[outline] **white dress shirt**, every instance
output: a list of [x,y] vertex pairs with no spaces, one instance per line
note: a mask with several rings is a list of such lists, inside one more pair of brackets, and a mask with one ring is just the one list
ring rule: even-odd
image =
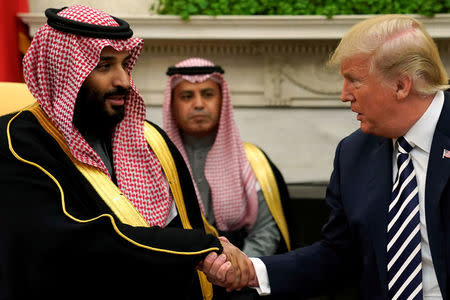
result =
[[[438,283],[430,251],[425,214],[425,189],[428,161],[434,132],[444,103],[444,93],[440,91],[436,93],[432,102],[426,111],[422,116],[410,129],[404,136],[407,140],[415,145],[410,153],[416,173],[416,177],[419,191],[419,203],[420,221],[422,266],[423,288],[423,299],[428,300],[433,300],[442,299],[442,297]],[[252,260],[260,287],[256,289],[260,295],[270,295],[270,284],[266,267],[260,259],[256,258],[249,258]],[[393,183],[397,173],[396,159],[397,149],[395,146],[395,140],[393,140],[394,145],[393,158]]]
[[[442,297],[435,272],[431,255],[427,231],[425,212],[425,188],[428,163],[432,141],[437,122],[441,113],[444,101],[444,94],[440,90],[435,96],[432,102],[426,111],[422,116],[404,136],[407,141],[415,145],[410,154],[416,173],[416,177],[418,186],[419,198],[420,227],[421,237],[422,272],[423,286],[423,298],[431,300],[438,299],[442,299]],[[395,141],[394,139],[393,168],[393,183],[398,170],[396,163],[397,148],[395,146]]]

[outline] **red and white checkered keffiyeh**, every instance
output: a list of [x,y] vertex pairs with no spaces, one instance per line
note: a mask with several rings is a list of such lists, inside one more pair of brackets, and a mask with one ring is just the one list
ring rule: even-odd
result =
[[[178,127],[171,110],[172,91],[175,86],[183,80],[195,83],[202,82],[212,77],[219,79],[222,92],[222,104],[218,131],[214,143],[207,156],[205,164],[205,175],[210,187],[212,198],[212,203],[217,227],[221,230],[234,230],[244,227],[251,228],[256,220],[258,208],[256,186],[256,178],[247,159],[240,135],[234,119],[230,94],[227,83],[220,73],[192,75],[182,75],[176,74],[169,77],[166,87],[163,108],[163,127],[171,139],[180,151],[186,162],[188,161],[187,155],[183,145]],[[174,67],[215,66],[212,62],[199,58],[190,58],[179,63]],[[197,187],[194,180],[195,187],[199,200],[199,204],[204,214],[204,208]],[[192,171],[188,163],[187,164],[192,176]]]
[[[128,72],[131,72],[143,47],[143,39],[135,38],[116,40],[91,38],[60,32],[46,24],[37,31],[31,45],[24,58],[24,76],[29,89],[42,108],[63,135],[72,154],[79,161],[98,168],[110,176],[104,164],[99,156],[89,145],[79,132],[72,124],[75,103],[79,89],[87,77],[99,62],[102,49],[108,45],[119,51],[128,50],[131,56]],[[122,122],[117,125],[113,133],[112,143],[114,168],[116,174],[118,186],[124,194],[134,205],[150,226],[164,226],[171,204],[168,187],[162,172],[160,164],[155,155],[149,148],[144,137],[145,104],[130,76],[131,89],[125,105],[125,116]],[[58,15],[75,21],[106,26],[118,26],[117,22],[109,15],[101,11],[89,7],[77,5],[61,10]]]

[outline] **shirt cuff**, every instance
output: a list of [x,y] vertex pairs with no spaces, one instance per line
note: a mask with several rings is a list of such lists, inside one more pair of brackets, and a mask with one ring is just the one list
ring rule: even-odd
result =
[[261,296],[270,295],[271,291],[270,286],[267,270],[265,265],[262,261],[261,259],[253,257],[248,258],[252,261],[255,271],[256,275],[259,285],[259,287],[253,287],[258,293]]

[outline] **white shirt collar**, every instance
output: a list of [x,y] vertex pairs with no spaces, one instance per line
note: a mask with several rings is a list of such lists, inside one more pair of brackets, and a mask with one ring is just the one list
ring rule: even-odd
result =
[[420,148],[429,154],[431,147],[431,145],[435,129],[443,107],[444,101],[444,95],[443,91],[438,91],[435,96],[433,100],[425,112],[421,117],[409,130],[404,136],[408,141]]

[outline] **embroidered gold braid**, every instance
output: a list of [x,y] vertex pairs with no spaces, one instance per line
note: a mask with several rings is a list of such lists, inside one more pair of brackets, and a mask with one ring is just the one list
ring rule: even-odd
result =
[[[138,243],[122,233],[117,226],[113,217],[109,214],[103,214],[93,218],[85,220],[74,217],[66,210],[65,205],[64,191],[56,178],[41,166],[33,162],[24,159],[17,154],[14,149],[10,131],[12,122],[23,112],[19,111],[9,122],[7,128],[7,134],[9,147],[11,152],[18,160],[36,167],[48,176],[57,186],[61,194],[61,198],[62,208],[65,215],[76,222],[85,223],[93,221],[103,217],[109,218],[114,229],[119,236],[131,243],[137,246],[153,251],[181,255],[197,255],[219,250],[219,248],[214,247],[192,252],[184,252],[167,249],[156,248]],[[59,131],[57,130],[37,103],[36,103],[25,109],[33,113],[41,125],[58,143],[75,165],[79,165],[83,164],[73,158],[64,142],[63,138]],[[102,176],[93,181],[91,177],[86,177],[88,180],[91,179],[90,183],[96,188],[94,185],[106,185],[105,189],[108,187],[115,186],[113,182],[106,176],[107,180],[100,181],[100,178],[106,178]],[[124,196],[114,200],[115,201],[130,201]],[[105,195],[114,195],[114,193],[106,192]],[[114,214],[122,215],[124,214],[114,211]],[[114,208],[121,207],[120,205],[118,206],[111,206]],[[148,227],[146,222],[143,226]],[[87,173],[88,172],[82,173],[83,175]],[[137,210],[134,211],[138,214]],[[108,199],[109,202],[112,199]]]
[[55,138],[61,148],[72,161],[77,168],[90,183],[105,202],[119,219],[123,223],[134,226],[139,226],[148,227],[147,223],[132,204],[114,183],[110,179],[106,174],[102,172],[97,168],[91,166],[80,162],[74,158],[66,144],[64,139],[60,133],[47,118],[46,114],[45,114],[36,103],[30,110],[36,117],[46,131]]
[[[72,161],[77,168],[90,183],[97,192],[118,218],[122,222],[134,226],[148,227],[148,224],[131,203],[115,184],[110,180],[108,176],[96,168],[82,163],[76,160],[71,154],[60,132],[57,130],[37,103],[36,103],[27,108],[37,119],[43,128],[54,138],[61,148]],[[146,122],[144,131],[146,139],[160,162],[168,180],[184,229],[193,229],[187,216],[186,208],[184,204],[183,197],[175,164],[166,143],[163,138],[154,127]],[[24,162],[35,166],[42,171],[52,179],[58,187],[61,193],[61,198],[63,210],[66,215],[75,221],[83,223],[92,221],[102,217],[108,217],[110,220],[116,233],[123,238],[136,245],[150,250],[182,255],[195,255],[212,251],[218,251],[219,249],[215,247],[194,252],[184,252],[155,248],[140,244],[124,235],[118,228],[112,216],[108,214],[103,214],[90,220],[83,220],[73,217],[65,208],[64,192],[57,179],[42,167],[32,162],[24,160],[14,151],[9,131],[11,123],[21,112],[20,112],[8,123],[8,140],[11,151],[17,159]],[[197,270],[204,299],[210,300],[213,296],[212,286],[207,280],[205,275]]]
[[291,250],[290,239],[286,220],[284,215],[277,183],[271,167],[267,159],[261,150],[253,144],[244,141],[244,148],[248,159],[258,181],[270,211],[286,243],[288,250]]
[[[164,139],[157,129],[146,122],[144,129],[144,135],[148,143],[151,147],[160,162],[169,183],[183,226],[186,229],[192,229],[192,227],[187,216],[179,179],[174,160]],[[204,299],[210,300],[213,296],[213,292],[211,283],[207,279],[203,272],[197,271]]]

